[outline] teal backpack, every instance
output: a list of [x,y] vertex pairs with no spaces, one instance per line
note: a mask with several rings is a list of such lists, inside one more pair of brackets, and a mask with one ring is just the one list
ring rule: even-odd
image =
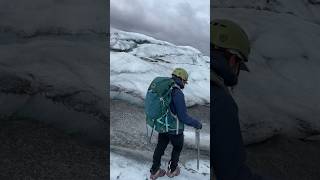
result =
[[153,130],[157,131],[159,133],[163,133],[171,131],[176,131],[177,135],[179,130],[184,128],[184,124],[180,122],[176,116],[172,113],[170,109],[171,95],[172,89],[175,87],[179,88],[175,83],[173,79],[168,77],[156,77],[151,83],[148,89],[145,100],[145,104],[146,124],[150,126],[152,129],[150,140],[152,136]]

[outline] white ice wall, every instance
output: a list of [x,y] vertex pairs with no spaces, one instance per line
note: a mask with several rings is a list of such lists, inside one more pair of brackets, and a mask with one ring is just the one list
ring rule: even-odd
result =
[[17,0],[2,0],[0,3],[0,23],[0,31],[12,31],[24,35],[32,35],[38,32],[51,32],[53,33],[57,31],[68,33],[90,33],[94,32],[101,33],[106,33],[107,9],[107,5],[105,1],[101,0],[92,0],[88,1],[84,0],[35,0],[31,1]]
[[0,5],[0,104],[0,115],[6,117],[28,119],[34,119],[46,122],[80,135],[84,139],[105,143],[107,142],[107,109],[106,104],[108,83],[106,78],[108,66],[106,50],[107,28],[107,2],[102,0],[93,0],[89,1],[81,0],[37,0],[33,1],[11,0],[1,0]]
[[217,1],[211,5],[212,17],[219,18],[227,18],[238,22],[248,33],[252,46],[252,52],[251,52],[248,65],[251,70],[250,73],[241,73],[239,86],[235,89],[235,96],[239,104],[243,133],[247,142],[256,142],[274,134],[281,133],[297,136],[305,136],[320,133],[320,108],[319,104],[320,98],[320,54],[318,48],[320,44],[320,5],[316,4],[312,4],[307,1],[298,1],[278,0],[269,2],[256,0],[236,1],[232,0],[226,1]]

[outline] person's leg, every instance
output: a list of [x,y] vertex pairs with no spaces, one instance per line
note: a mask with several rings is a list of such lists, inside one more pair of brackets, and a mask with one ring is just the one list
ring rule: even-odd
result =
[[161,164],[161,158],[164,153],[165,150],[169,142],[168,134],[166,133],[159,133],[158,136],[158,142],[153,155],[153,164],[150,170],[151,174],[152,174],[156,173],[159,168]]
[[184,141],[184,135],[182,134],[178,134],[180,135],[169,135],[171,143],[172,143],[173,147],[172,153],[171,154],[170,167],[169,167],[171,172],[175,171],[175,170],[178,165],[180,154],[182,150]]

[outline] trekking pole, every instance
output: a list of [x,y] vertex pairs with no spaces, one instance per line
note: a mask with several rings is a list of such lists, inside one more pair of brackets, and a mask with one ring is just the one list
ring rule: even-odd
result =
[[195,129],[195,142],[196,140],[195,144],[196,142],[197,152],[197,170],[199,170],[199,165],[200,151],[200,146],[199,148],[200,142],[200,129]]

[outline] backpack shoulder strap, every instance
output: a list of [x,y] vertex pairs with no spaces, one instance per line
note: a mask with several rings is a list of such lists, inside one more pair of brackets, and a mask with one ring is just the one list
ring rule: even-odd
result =
[[181,90],[182,89],[178,86],[180,85],[177,85],[175,82],[173,86],[172,87],[172,88],[176,88]]

